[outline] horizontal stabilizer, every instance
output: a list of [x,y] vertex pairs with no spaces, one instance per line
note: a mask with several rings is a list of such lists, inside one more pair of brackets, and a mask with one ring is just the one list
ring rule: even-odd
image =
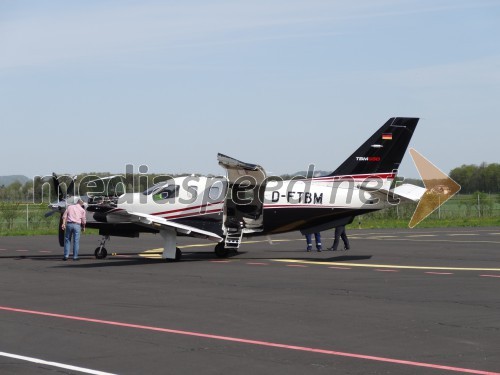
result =
[[418,202],[422,196],[423,196],[427,189],[426,188],[411,184],[403,184],[390,191],[392,192],[398,197],[415,202]]
[[393,189],[389,190],[385,189],[372,189],[359,185],[358,188],[365,191],[369,192],[372,196],[382,200],[383,201],[390,200],[394,203],[393,199],[398,199],[404,202],[418,202],[427,190],[427,189],[416,185],[410,184],[403,184]]

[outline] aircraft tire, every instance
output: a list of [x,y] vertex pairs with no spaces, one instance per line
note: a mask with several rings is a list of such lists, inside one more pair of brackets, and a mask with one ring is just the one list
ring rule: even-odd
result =
[[225,248],[225,246],[224,242],[221,242],[216,245],[214,250],[217,257],[222,258],[227,258],[229,253],[229,250]]
[[97,247],[95,250],[94,254],[96,259],[105,259],[107,256],[107,252],[106,248],[102,247]]
[[175,261],[180,261],[182,257],[182,252],[177,246],[176,248],[176,252]]

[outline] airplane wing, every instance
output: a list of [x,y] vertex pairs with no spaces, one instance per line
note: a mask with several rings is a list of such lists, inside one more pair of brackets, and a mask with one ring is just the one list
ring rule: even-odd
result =
[[163,218],[152,215],[142,213],[134,212],[123,212],[124,215],[127,215],[129,220],[143,226],[152,228],[158,230],[164,228],[164,229],[168,228],[175,229],[178,234],[184,235],[211,240],[216,242],[220,242],[224,239],[215,233],[202,230],[195,227],[177,223]]
[[369,192],[372,196],[380,199],[385,200],[392,198],[399,199],[404,202],[418,202],[423,195],[428,189],[415,185],[411,184],[402,184],[393,189],[389,190],[383,189],[372,189],[362,186],[358,186],[359,189]]

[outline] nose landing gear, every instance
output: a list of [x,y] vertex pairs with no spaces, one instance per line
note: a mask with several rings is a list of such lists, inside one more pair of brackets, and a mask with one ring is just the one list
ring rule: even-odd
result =
[[105,236],[103,236],[100,242],[100,244],[95,250],[94,254],[96,259],[105,259],[107,256],[107,251],[105,247],[104,248],[106,241],[110,239],[110,236],[108,235]]

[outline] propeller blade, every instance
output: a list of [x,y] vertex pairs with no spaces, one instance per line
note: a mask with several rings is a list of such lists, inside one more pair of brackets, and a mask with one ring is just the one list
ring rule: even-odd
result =
[[59,243],[61,247],[64,247],[64,234],[65,234],[64,230],[62,230],[61,226],[63,221],[62,214],[59,221],[58,233],[58,237]]
[[46,218],[47,218],[51,216],[56,212],[54,211],[49,211],[45,213],[44,216]]
[[77,176],[74,176],[69,186],[68,187],[66,195],[69,196],[73,196],[75,195],[74,192],[75,183]]
[[57,175],[54,172],[52,175],[54,187],[55,191],[57,192],[58,198],[59,201],[63,200],[65,195],[62,191],[62,190],[59,183]]

